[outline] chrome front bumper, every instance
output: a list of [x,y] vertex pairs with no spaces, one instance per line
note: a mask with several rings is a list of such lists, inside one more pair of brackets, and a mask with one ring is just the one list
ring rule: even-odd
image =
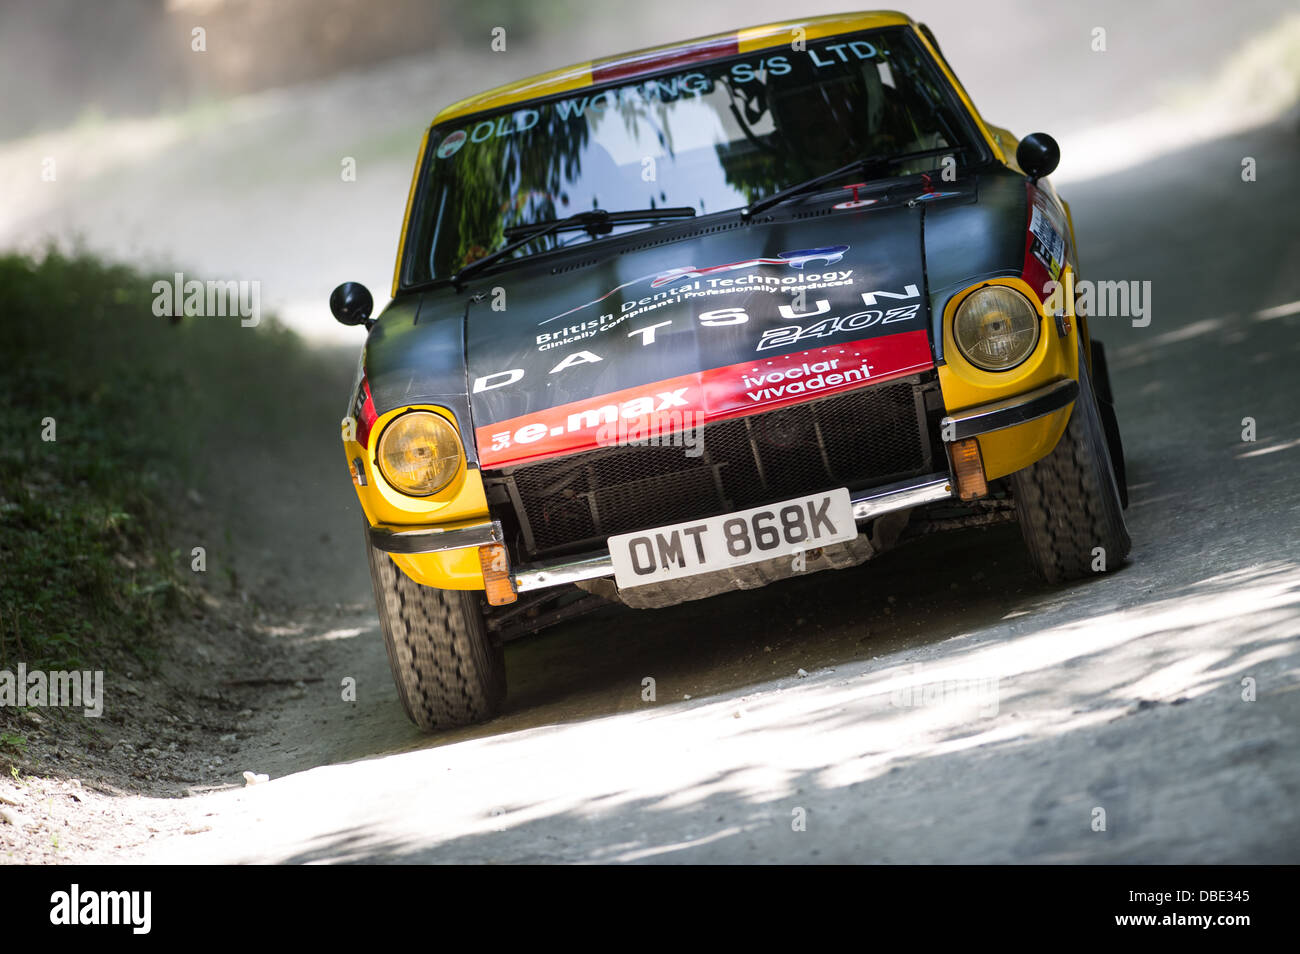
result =
[[973,407],[944,417],[941,422],[941,433],[946,442],[962,440],[1032,421],[1064,408],[1076,399],[1080,387],[1076,380],[1067,378],[1003,400]]
[[[953,494],[950,479],[946,474],[935,474],[916,480],[893,484],[863,492],[851,499],[856,522],[864,522],[884,514],[950,498]],[[520,593],[594,578],[614,576],[613,561],[607,551],[601,551],[555,561],[515,567],[515,586]]]
[[442,528],[394,529],[382,527],[370,527],[368,532],[371,545],[381,551],[402,555],[408,555],[439,552],[505,542],[500,522],[490,521],[459,528],[447,529]]
[[[402,555],[430,553],[505,542],[499,522],[492,521],[455,529],[424,528],[405,530],[372,527],[369,531],[370,542],[377,550]],[[945,474],[934,474],[917,480],[901,482],[863,492],[851,498],[855,521],[865,522],[884,514],[946,499],[952,496],[950,477]],[[613,564],[608,551],[603,550],[547,562],[520,565],[514,569],[516,589],[522,592],[614,575]]]

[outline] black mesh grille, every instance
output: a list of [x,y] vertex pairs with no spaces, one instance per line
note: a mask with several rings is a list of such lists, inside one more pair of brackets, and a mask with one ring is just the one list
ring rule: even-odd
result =
[[913,381],[878,385],[818,401],[707,425],[692,457],[680,446],[614,446],[484,474],[490,484],[504,486],[512,503],[524,551],[534,555],[588,548],[609,536],[744,509],[786,498],[844,486],[854,490],[931,472],[932,460],[921,383]]

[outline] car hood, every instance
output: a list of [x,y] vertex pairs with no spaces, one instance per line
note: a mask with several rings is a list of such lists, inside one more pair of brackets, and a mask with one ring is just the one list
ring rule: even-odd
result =
[[362,361],[376,413],[423,402],[450,408],[466,434],[469,460],[501,467],[598,446],[647,413],[676,413],[691,423],[748,414],[930,369],[942,356],[939,323],[947,301],[974,282],[1001,275],[1020,275],[1026,266],[1028,203],[1024,177],[1000,167],[941,189],[915,184],[847,202],[820,202],[776,210],[753,221],[684,222],[572,249],[474,279],[468,294],[447,288],[394,299],[371,332]]
[[899,202],[868,205],[784,221],[660,230],[589,260],[547,268],[516,269],[478,287],[465,319],[470,401],[482,465],[505,465],[597,446],[649,413],[681,414],[686,424],[746,414],[924,370],[932,366],[922,246],[922,204]]

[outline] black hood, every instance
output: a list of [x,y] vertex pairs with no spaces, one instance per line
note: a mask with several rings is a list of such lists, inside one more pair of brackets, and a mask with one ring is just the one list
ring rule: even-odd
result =
[[[667,407],[715,418],[784,402],[785,391],[744,400],[745,382],[760,382],[752,391],[762,393],[764,371],[780,371],[792,355],[823,360],[832,352],[846,363],[854,357],[840,345],[913,332],[925,338],[928,319],[922,251],[922,207],[898,202],[775,221],[677,229],[587,263],[512,272],[469,307],[466,340],[472,406],[481,455],[498,463],[589,446],[593,435],[568,427],[568,416],[600,397],[601,409],[681,390]],[[913,350],[904,356],[907,371],[930,358]],[[884,375],[900,370],[886,362],[868,373]],[[512,434],[509,449],[499,447],[498,434]]]
[[423,294],[417,314],[391,306],[372,332],[365,362],[377,410],[424,401],[451,406],[468,434],[469,410],[484,467],[592,447],[593,428],[573,426],[573,415],[598,407],[607,415],[665,405],[711,419],[747,413],[930,368],[936,356],[932,305],[940,314],[950,292],[992,274],[1018,274],[1024,258],[1025,179],[1005,171],[962,182],[877,193],[873,200],[798,206],[744,224],[737,218],[678,224],[545,256],[475,280],[468,294],[447,289]]

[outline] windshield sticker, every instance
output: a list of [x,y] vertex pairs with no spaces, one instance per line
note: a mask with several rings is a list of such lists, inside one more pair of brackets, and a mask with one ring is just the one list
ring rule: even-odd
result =
[[584,118],[589,113],[595,113],[602,117],[607,110],[620,108],[633,104],[643,106],[648,103],[670,103],[686,97],[695,97],[713,92],[714,82],[707,74],[697,72],[668,76],[590,94],[558,101],[552,106],[561,119]]
[[[714,90],[714,81],[704,73],[691,72],[569,98],[536,109],[528,108],[482,120],[468,130],[468,140],[476,144],[525,132],[537,126],[544,112],[556,115],[561,121],[603,119],[608,111],[637,106],[643,108],[652,103],[669,103],[710,93]],[[447,158],[464,144],[467,132],[460,131],[449,136],[439,148],[438,158]],[[774,76],[790,70],[787,62],[783,71],[772,70]],[[452,137],[458,137],[455,145],[450,145]]]
[[540,121],[540,113],[533,109],[524,109],[508,115],[502,115],[492,119],[485,119],[473,126],[469,133],[469,140],[476,144],[495,138],[515,135],[533,128]]
[[755,64],[747,62],[733,64],[730,69],[731,78],[738,84],[748,83],[754,81],[759,73],[764,73],[774,76],[782,76],[788,74],[792,68],[786,55],[782,54],[761,59]]
[[[689,97],[697,97],[714,92],[715,80],[703,72],[691,72],[667,77],[661,77],[581,96],[565,99],[543,108],[554,111],[561,120],[600,118],[609,110],[626,109],[630,104],[642,107],[654,103],[670,103]],[[811,63],[819,69],[876,58],[878,54],[877,48],[867,41],[837,43],[806,51]],[[483,120],[472,128],[469,134],[470,142],[477,143],[526,131],[536,125],[540,117],[538,111],[529,109],[507,116]],[[762,75],[775,77],[789,74],[793,68],[786,53],[760,59],[756,62],[743,62],[730,65],[727,76],[738,85],[753,82]],[[439,158],[446,158],[440,147]]]
[[456,153],[464,144],[467,138],[467,133],[463,130],[457,130],[444,138],[437,148],[436,153],[437,158],[442,159],[448,158]]
[[877,56],[877,50],[872,44],[866,41],[858,40],[845,43],[836,43],[823,46],[820,51],[813,49],[807,50],[807,54],[814,65],[819,68],[823,68],[858,61],[871,59]]

